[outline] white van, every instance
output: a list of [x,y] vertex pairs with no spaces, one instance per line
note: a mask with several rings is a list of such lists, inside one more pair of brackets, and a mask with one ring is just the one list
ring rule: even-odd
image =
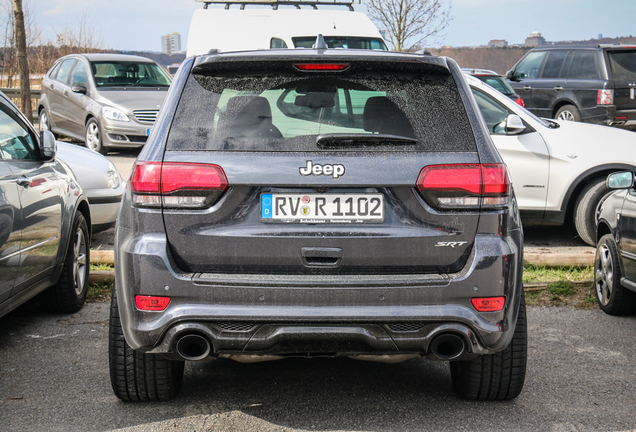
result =
[[[240,1],[223,1],[227,9],[215,8],[196,10],[193,15],[188,36],[187,56],[206,54],[213,48],[222,52],[277,48],[311,48],[318,34],[322,34],[329,48],[350,48],[387,50],[384,40],[376,27],[365,14],[351,10],[301,9],[277,9],[278,5],[308,4],[302,1],[283,1],[244,0]],[[230,9],[229,4],[266,4],[274,8]],[[333,2],[311,1],[312,5],[333,5]],[[206,4],[219,3],[218,1],[198,0]]]

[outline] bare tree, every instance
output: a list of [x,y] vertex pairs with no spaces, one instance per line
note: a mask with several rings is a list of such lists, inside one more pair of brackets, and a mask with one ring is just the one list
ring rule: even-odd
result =
[[20,76],[20,86],[21,102],[20,109],[30,122],[33,122],[31,98],[29,69],[27,53],[27,49],[26,34],[24,16],[22,5],[22,0],[14,0],[15,34],[17,63]]
[[86,10],[79,18],[78,25],[71,27],[66,27],[60,32],[55,31],[56,34],[57,44],[60,49],[59,56],[81,52],[86,53],[103,51],[103,43],[99,37],[95,34],[94,27],[89,24],[89,15]]
[[422,43],[429,37],[439,37],[452,18],[450,14],[450,2],[446,5],[446,0],[366,0],[369,15],[383,26],[387,40],[395,51],[401,51],[408,50],[414,46]]

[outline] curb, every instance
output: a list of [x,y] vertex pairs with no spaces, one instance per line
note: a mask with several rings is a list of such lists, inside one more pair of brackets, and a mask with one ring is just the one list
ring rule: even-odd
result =
[[90,264],[97,265],[101,264],[114,265],[114,251],[108,250],[90,250]]
[[546,253],[524,253],[524,264],[528,264],[541,267],[547,267],[551,268],[558,267],[586,267],[594,265],[595,254],[589,252],[584,253],[560,253],[556,254]]

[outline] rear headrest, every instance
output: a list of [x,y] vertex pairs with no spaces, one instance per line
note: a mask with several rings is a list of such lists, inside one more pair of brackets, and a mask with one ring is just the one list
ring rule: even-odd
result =
[[376,96],[368,99],[365,105],[363,113],[363,127],[365,131],[411,137],[416,137],[411,125],[403,112],[390,100],[386,97],[382,96]]
[[318,108],[332,108],[335,106],[335,102],[334,93],[328,92],[313,92],[303,95],[298,95],[295,100],[295,106],[301,106],[311,108],[313,109]]

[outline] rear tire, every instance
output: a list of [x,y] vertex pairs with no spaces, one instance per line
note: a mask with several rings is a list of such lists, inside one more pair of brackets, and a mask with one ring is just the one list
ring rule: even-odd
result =
[[607,234],[600,239],[598,245],[595,258],[594,268],[595,288],[599,307],[606,313],[610,315],[627,315],[636,312],[636,293],[633,292],[623,287],[620,282],[622,275],[615,242],[611,234]]
[[604,200],[612,191],[606,185],[605,179],[601,178],[593,181],[582,190],[575,204],[574,211],[574,219],[576,230],[583,241],[592,246],[596,246],[596,229],[599,209],[601,204]]
[[111,386],[116,396],[125,401],[166,401],[174,398],[178,393],[182,384],[184,371],[184,361],[168,360],[158,355],[145,353],[132,349],[125,340],[119,314],[116,289],[114,284],[111,299],[109,334],[109,363]]
[[558,110],[555,117],[557,119],[569,121],[575,121],[579,122],[581,119],[579,110],[573,105],[565,105]]
[[490,401],[498,401],[514,399],[521,393],[525,381],[527,357],[527,331],[525,298],[522,294],[517,321],[512,341],[506,349],[498,353],[480,356],[470,361],[450,361],[451,375],[454,389],[461,398],[469,400]]
[[42,293],[44,309],[56,312],[73,313],[81,309],[85,301],[88,288],[88,280],[90,265],[90,256],[89,233],[87,223],[82,213],[76,212],[70,233],[71,241],[67,250],[62,271],[58,283]]

